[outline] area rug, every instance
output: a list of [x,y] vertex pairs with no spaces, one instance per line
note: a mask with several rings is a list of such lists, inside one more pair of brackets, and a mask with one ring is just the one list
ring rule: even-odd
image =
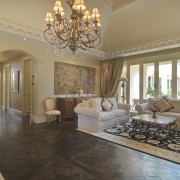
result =
[[[151,144],[141,142],[131,139],[129,139],[126,137],[110,134],[110,133],[104,132],[95,133],[87,130],[81,129],[77,129],[77,130],[94,136],[120,145],[131,148],[132,149],[136,150],[159,157],[176,163],[180,163],[180,153],[167,149],[161,148],[157,146],[155,146]],[[111,128],[111,131],[113,131],[112,129],[120,128],[122,126],[118,127]]]

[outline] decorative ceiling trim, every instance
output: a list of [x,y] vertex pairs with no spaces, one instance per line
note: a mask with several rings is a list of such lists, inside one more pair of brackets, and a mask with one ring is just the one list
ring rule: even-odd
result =
[[142,44],[137,46],[132,47],[119,50],[107,53],[106,52],[106,56],[105,54],[106,59],[112,58],[123,57],[132,56],[141,54],[153,52],[165,50],[172,49],[180,47],[180,37],[176,37],[174,38],[161,40],[146,44]]
[[[0,19],[0,31],[8,32],[16,35],[21,36],[24,38],[28,38],[43,42],[43,43],[47,43],[44,38],[43,35],[43,33],[38,31],[26,28],[22,26],[17,25],[2,19]],[[79,52],[83,52],[85,54],[89,54],[90,56],[94,56],[98,58],[104,59],[105,55],[105,52],[97,49],[90,49],[86,51],[78,50]]]
[[[93,56],[102,60],[107,59],[120,57],[124,57],[142,54],[152,52],[164,50],[171,49],[175,48],[180,47],[180,37],[173,37],[175,38],[171,38],[157,41],[150,43],[140,45],[132,47],[121,49],[120,49],[116,51],[109,52],[107,53],[101,50],[95,49],[90,49],[86,51],[83,51],[79,50],[79,52]],[[48,43],[44,40],[42,32],[26,28],[22,26],[15,24],[9,22],[4,20],[5,19],[0,19],[0,31],[8,32],[16,35],[21,36],[25,38],[29,38],[35,40],[40,41],[43,43]]]
[[106,4],[112,8],[113,6],[113,0],[100,0],[102,1]]

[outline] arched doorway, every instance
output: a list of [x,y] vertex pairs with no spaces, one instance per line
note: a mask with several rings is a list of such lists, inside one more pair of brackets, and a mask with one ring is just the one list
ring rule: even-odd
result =
[[33,56],[26,52],[19,50],[10,50],[1,52],[0,65],[0,87],[1,85],[2,89],[0,92],[0,107],[3,109],[7,110],[11,110],[21,114],[23,116],[27,116],[31,114],[32,114],[33,105],[34,101],[33,85],[34,69],[34,65],[35,59]]

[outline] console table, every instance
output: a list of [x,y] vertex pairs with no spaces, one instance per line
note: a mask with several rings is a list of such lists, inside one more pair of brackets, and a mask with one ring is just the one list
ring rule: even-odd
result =
[[82,102],[82,100],[86,100],[90,98],[91,97],[83,97],[71,98],[65,97],[67,98],[56,98],[57,100],[57,110],[60,110],[61,112],[61,117],[64,119],[70,118],[74,118],[74,109],[77,105],[77,104]]

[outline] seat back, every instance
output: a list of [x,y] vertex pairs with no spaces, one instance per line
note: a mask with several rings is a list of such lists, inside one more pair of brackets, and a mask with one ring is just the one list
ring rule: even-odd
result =
[[45,104],[46,110],[50,111],[55,109],[55,100],[51,98],[47,98],[45,101]]

